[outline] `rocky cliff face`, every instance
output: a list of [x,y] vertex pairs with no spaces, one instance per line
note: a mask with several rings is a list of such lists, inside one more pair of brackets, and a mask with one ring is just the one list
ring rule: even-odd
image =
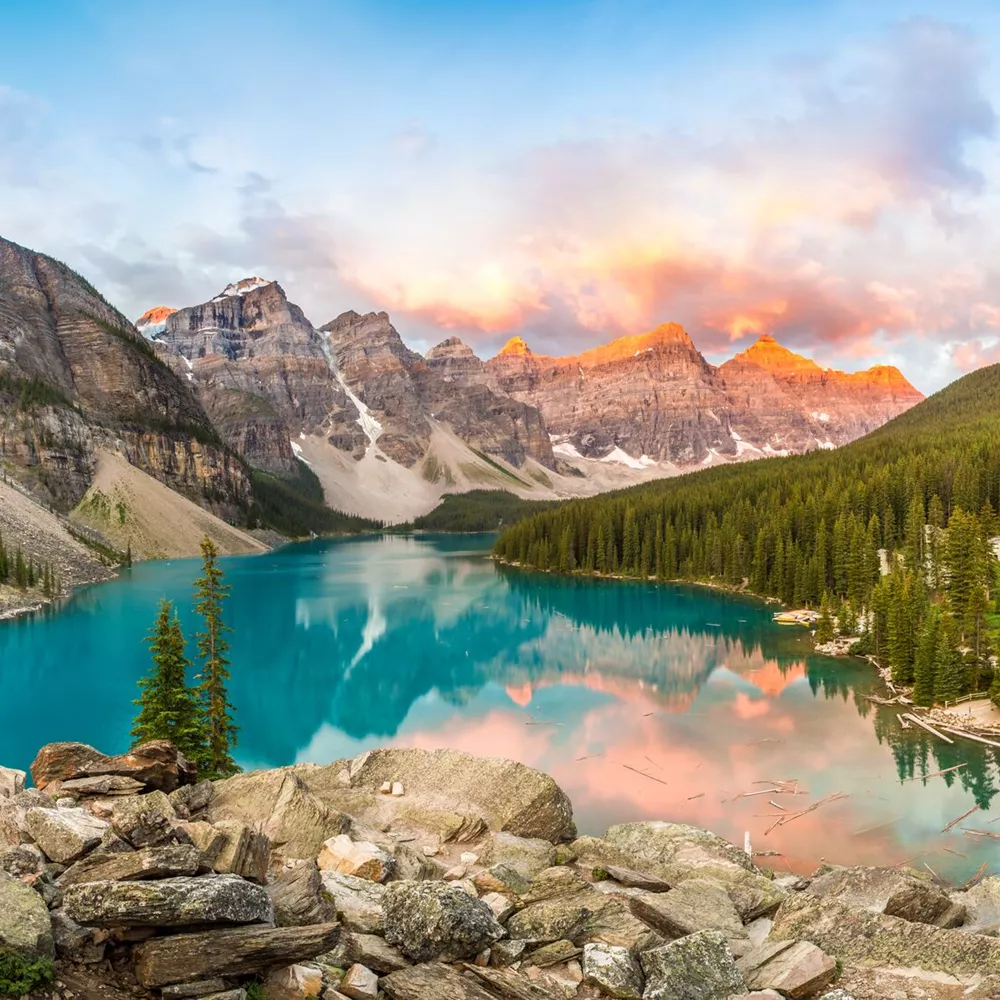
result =
[[290,441],[301,433],[329,433],[347,450],[363,447],[365,437],[356,423],[357,414],[343,389],[331,373],[323,339],[296,305],[289,302],[280,284],[253,277],[230,285],[210,302],[178,310],[167,317],[158,341],[175,353],[174,366],[185,370],[224,441],[255,466],[279,474],[294,474],[296,463]]
[[681,326],[666,323],[648,334],[626,337],[574,357],[535,356],[521,338],[516,337],[495,357],[478,370],[448,349],[444,363],[458,365],[464,378],[481,378],[502,392],[538,407],[554,440],[556,454],[616,461],[636,467],[657,462],[684,468],[712,461],[801,451],[844,444],[876,428],[924,398],[895,368],[881,367],[853,374],[829,371],[785,349],[765,335],[751,348],[717,368],[706,362]]
[[852,374],[822,368],[810,360],[787,350],[769,336],[762,336],[754,345],[718,368],[725,383],[732,429],[743,440],[764,448],[797,452],[814,448],[839,446],[868,433],[923,399],[895,367],[879,366]]
[[482,375],[483,363],[456,337],[430,351],[426,359],[406,347],[385,312],[362,315],[348,311],[322,328],[328,335],[342,379],[372,412],[381,426],[377,445],[388,455],[403,465],[412,465],[425,454],[435,422],[445,424],[474,449],[499,457],[519,467],[529,456],[552,468],[554,460],[542,418],[535,408],[488,386]]
[[90,284],[59,262],[0,238],[0,457],[20,467],[37,492],[60,509],[70,509],[82,496],[92,480],[98,450],[116,451],[137,467],[226,516],[233,516],[250,501],[250,485],[239,459],[222,449],[209,419],[186,384],[176,376],[126,318],[106,302]]

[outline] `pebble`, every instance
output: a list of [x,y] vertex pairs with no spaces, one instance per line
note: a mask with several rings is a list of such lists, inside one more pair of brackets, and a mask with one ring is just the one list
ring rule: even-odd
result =
[[404,795],[404,785],[400,782],[393,782],[391,786],[391,795],[394,796],[399,797]]
[[477,854],[470,852],[463,852],[460,856],[460,862],[464,865],[473,865],[477,863],[480,857]]

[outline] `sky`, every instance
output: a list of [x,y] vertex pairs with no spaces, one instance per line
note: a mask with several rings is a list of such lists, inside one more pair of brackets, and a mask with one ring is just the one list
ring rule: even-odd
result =
[[254,273],[278,281],[317,326],[346,310],[386,309],[405,341],[419,350],[458,335],[485,358],[518,334],[538,353],[568,354],[669,321],[682,322],[709,361],[721,362],[765,333],[826,365],[849,370],[894,363],[925,393],[1000,357],[1000,60],[1000,6],[976,0],[809,0],[659,0],[482,0],[319,0],[107,3],[99,0],[0,1],[0,235],[67,261],[133,319],[152,305],[184,306],[208,300],[234,279]]

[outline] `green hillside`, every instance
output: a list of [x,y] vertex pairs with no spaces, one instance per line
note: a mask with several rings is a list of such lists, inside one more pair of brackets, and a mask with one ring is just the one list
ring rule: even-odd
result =
[[554,507],[560,501],[525,500],[505,490],[474,490],[461,494],[451,494],[444,496],[438,506],[428,513],[415,519],[406,529],[448,532],[471,532],[496,531],[504,526],[516,523],[531,515]]
[[[1000,506],[1000,366],[991,366],[966,376],[868,436],[838,450],[716,468],[563,505],[529,518],[501,533],[495,551],[499,558],[543,570],[708,581],[738,586],[797,605],[819,606],[825,597],[847,632],[864,610],[865,644],[889,660],[902,681],[911,681],[925,623],[932,622],[953,650],[973,648],[963,656],[961,689],[980,684],[991,646],[989,609],[997,566],[986,540],[1000,533],[995,512]],[[878,550],[886,549],[895,572],[882,578]],[[928,573],[916,572],[923,561]]]

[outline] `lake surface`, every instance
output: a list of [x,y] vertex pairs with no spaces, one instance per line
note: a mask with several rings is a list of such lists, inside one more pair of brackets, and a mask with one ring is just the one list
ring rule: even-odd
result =
[[[518,759],[552,774],[571,797],[581,832],[602,833],[610,823],[656,817],[705,826],[741,845],[748,830],[755,850],[782,852],[765,863],[805,873],[823,857],[839,863],[913,863],[964,880],[985,860],[1000,868],[1000,842],[964,835],[959,827],[991,830],[999,770],[993,749],[965,743],[948,746],[921,732],[901,731],[893,710],[875,707],[862,696],[876,687],[868,664],[814,655],[804,630],[775,626],[765,604],[701,588],[554,578],[495,567],[489,559],[490,536],[422,536],[312,542],[257,556],[222,560],[232,591],[226,615],[234,630],[232,694],[241,730],[236,756],[245,769],[337,759],[380,745],[445,746]],[[56,610],[0,625],[0,763],[25,768],[46,741],[80,740],[113,754],[127,748],[137,681],[150,663],[143,641],[161,596],[178,601],[185,627],[193,626],[189,597],[200,563],[184,560],[138,565],[117,581],[82,590]],[[775,818],[837,792],[848,795],[767,833]],[[977,804],[983,809],[946,836],[939,833],[946,823]],[[798,780],[799,796],[771,794],[768,781]],[[962,763],[967,766],[942,777],[920,777]]]

